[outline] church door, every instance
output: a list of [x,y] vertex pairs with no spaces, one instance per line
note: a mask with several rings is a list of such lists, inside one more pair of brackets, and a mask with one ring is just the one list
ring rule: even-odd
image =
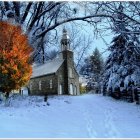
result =
[[73,95],[73,84],[70,84],[70,94]]
[[62,95],[62,85],[60,83],[59,90],[59,94]]
[[78,87],[74,86],[74,95],[77,95],[77,88]]

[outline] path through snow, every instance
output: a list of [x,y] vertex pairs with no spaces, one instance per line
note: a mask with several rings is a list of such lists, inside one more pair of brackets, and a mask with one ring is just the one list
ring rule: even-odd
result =
[[140,106],[133,103],[129,103],[122,101],[118,101],[109,97],[105,97],[101,95],[93,94],[85,94],[87,95],[75,96],[58,96],[50,97],[49,100],[50,106],[47,106],[43,101],[43,97],[30,97],[18,98],[12,101],[10,107],[3,107],[3,105],[0,105],[0,138],[140,138]]

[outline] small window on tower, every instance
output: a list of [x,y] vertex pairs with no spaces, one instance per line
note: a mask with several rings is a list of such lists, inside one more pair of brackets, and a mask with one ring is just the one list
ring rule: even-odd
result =
[[72,68],[69,68],[69,77],[72,78],[73,77]]

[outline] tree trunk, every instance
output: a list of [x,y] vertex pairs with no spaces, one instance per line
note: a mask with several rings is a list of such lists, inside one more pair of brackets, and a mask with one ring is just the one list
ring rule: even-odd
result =
[[7,100],[9,97],[9,92],[8,93],[7,91],[5,96]]
[[26,18],[29,13],[29,11],[33,3],[34,2],[29,2],[27,6],[24,14],[21,20],[21,24],[23,24]]
[[14,7],[15,11],[15,15],[16,15],[15,19],[18,23],[20,19],[20,2],[13,2]]
[[6,11],[10,10],[10,6],[8,1],[5,1],[4,4]]

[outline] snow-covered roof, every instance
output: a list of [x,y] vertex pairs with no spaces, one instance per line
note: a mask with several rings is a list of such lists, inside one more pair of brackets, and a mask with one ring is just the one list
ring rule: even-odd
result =
[[35,66],[34,64],[33,68],[33,72],[31,78],[33,78],[45,75],[56,73],[57,71],[60,67],[64,61],[64,59],[60,59],[59,58],[55,59],[45,62],[46,63],[38,66]]

